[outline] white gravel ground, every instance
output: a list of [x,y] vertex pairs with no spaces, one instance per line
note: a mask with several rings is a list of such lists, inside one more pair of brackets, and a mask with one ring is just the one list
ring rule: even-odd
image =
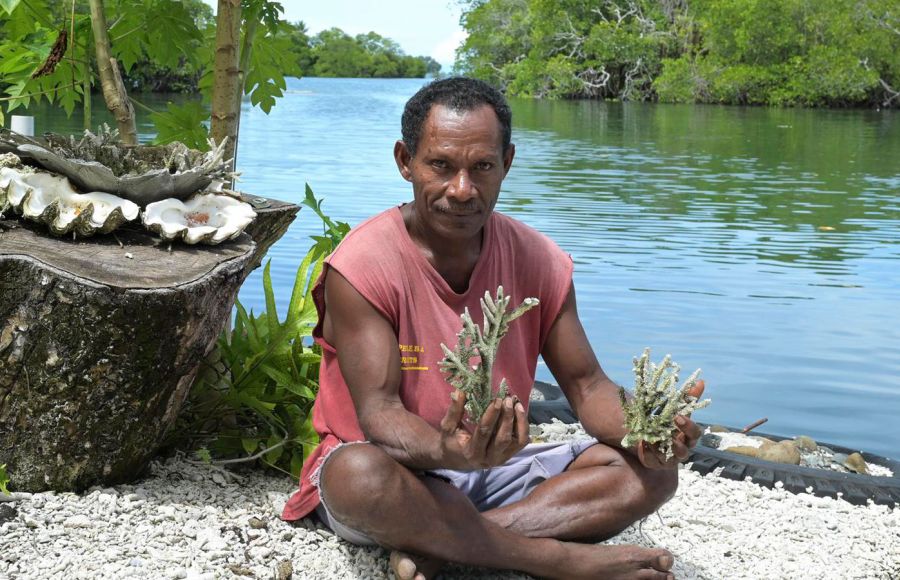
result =
[[[348,545],[306,519],[294,525],[279,520],[281,508],[296,486],[289,478],[254,472],[237,481],[207,467],[178,458],[154,464],[151,477],[136,484],[93,489],[83,494],[59,493],[20,494],[16,501],[0,503],[0,525],[0,579],[191,578],[275,578],[279,563],[291,561],[294,579],[388,579],[387,552]],[[843,501],[766,489],[749,482],[737,482],[682,469],[679,493],[658,514],[622,533],[610,542],[666,547],[676,555],[675,576],[680,579],[707,579],[734,578],[900,579],[900,508],[870,505],[862,508]],[[527,578],[520,574],[454,567],[445,572],[444,578]],[[576,429],[560,425],[543,426],[547,440],[572,437]]]

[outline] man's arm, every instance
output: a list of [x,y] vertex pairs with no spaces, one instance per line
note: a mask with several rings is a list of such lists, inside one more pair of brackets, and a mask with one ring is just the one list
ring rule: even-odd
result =
[[[545,342],[542,352],[542,356],[567,398],[573,410],[588,434],[605,444],[621,448],[621,441],[627,432],[624,425],[624,415],[619,398],[617,385],[610,380],[602,369],[591,346],[578,316],[574,289],[573,285]],[[666,462],[657,451],[651,452],[643,445],[630,449],[646,467],[672,467],[687,457],[700,435],[700,430],[689,418],[680,417],[675,420],[679,431],[673,443],[674,460]]]
[[464,397],[458,390],[438,431],[425,421],[407,410],[400,399],[400,360],[398,340],[389,322],[337,271],[329,270],[325,282],[326,309],[323,330],[324,338],[335,347],[342,375],[350,390],[361,428],[367,439],[380,446],[399,463],[414,469],[450,468],[457,469],[474,469],[503,463],[527,443],[528,429],[524,409],[520,404],[515,409],[511,399],[504,401],[497,400],[487,411],[478,427],[470,434],[460,427],[464,409]]

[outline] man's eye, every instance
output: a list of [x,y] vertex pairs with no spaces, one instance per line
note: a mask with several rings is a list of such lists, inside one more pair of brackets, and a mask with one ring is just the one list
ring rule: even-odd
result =
[[448,167],[447,163],[445,161],[441,160],[434,160],[430,162],[431,166],[437,169],[444,169]]
[[489,170],[493,168],[493,164],[489,162],[480,162],[475,165],[475,169],[485,171]]

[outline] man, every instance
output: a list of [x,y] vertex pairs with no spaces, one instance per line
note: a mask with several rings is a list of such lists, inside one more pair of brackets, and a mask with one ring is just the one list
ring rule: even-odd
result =
[[[453,78],[428,84],[408,101],[402,118],[403,138],[393,150],[400,174],[412,184],[414,200],[374,217],[354,229],[329,259],[315,290],[320,319],[314,333],[324,352],[313,422],[323,441],[304,466],[300,490],[288,503],[283,518],[296,520],[314,510],[341,537],[357,544],[378,544],[394,550],[390,564],[400,579],[429,578],[446,561],[521,571],[545,578],[671,578],[672,555],[665,550],[595,544],[651,513],[675,493],[678,467],[701,434],[689,417],[679,417],[672,461],[646,446],[624,450],[618,445],[625,433],[616,387],[601,370],[577,315],[571,258],[545,237],[525,225],[493,211],[503,181],[512,164],[516,148],[510,141],[510,110],[502,96],[486,84],[467,78]],[[449,387],[438,367],[440,343],[453,344],[464,308],[478,314],[478,299],[501,284],[515,306],[531,295],[541,303],[513,323],[496,356],[493,375],[508,378],[511,396],[494,402],[477,425],[465,423],[463,394]],[[579,443],[528,445],[527,403],[538,355],[542,355],[592,440]]]

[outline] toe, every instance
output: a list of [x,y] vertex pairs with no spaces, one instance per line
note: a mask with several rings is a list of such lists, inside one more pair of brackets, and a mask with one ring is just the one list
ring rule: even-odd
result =
[[394,551],[390,557],[390,566],[398,580],[419,580],[423,576],[417,573],[417,568],[415,563],[410,556],[402,552]]

